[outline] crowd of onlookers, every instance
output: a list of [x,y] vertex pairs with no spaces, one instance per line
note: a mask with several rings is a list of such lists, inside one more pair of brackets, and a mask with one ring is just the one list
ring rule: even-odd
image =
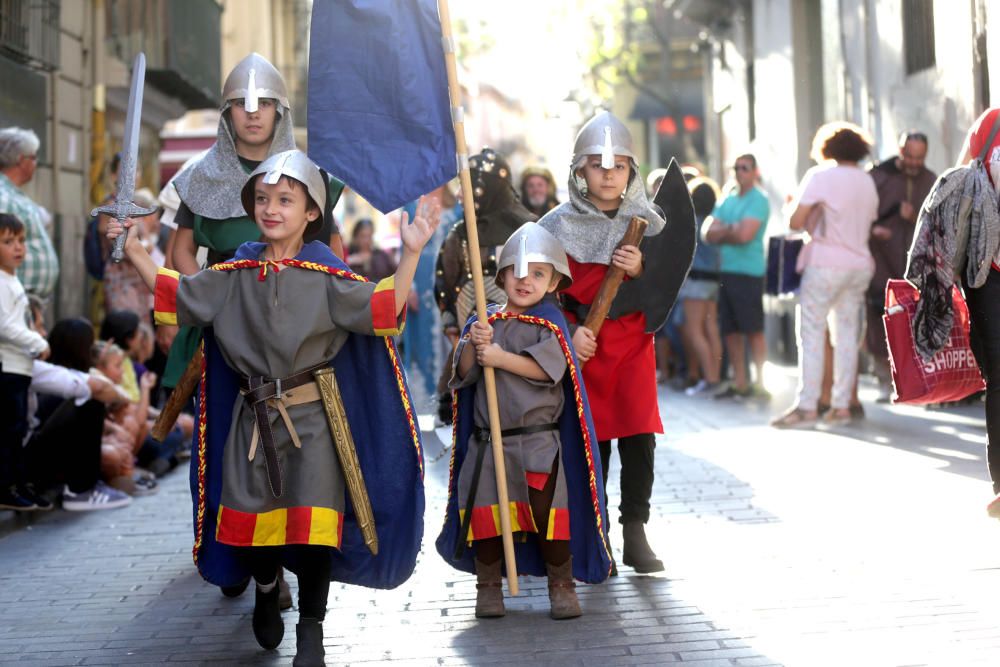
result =
[[[161,443],[149,434],[163,399],[158,380],[172,340],[169,329],[153,333],[151,297],[127,262],[113,263],[103,232],[107,221],[100,216],[89,222],[84,252],[91,288],[92,320],[79,317],[61,319],[46,330],[45,311],[58,279],[58,263],[48,231],[49,214],[23,191],[23,187],[33,179],[40,141],[32,131],[18,128],[0,129],[0,394],[0,509],[31,511],[52,509],[58,496],[64,509],[74,511],[108,509],[128,505],[134,497],[157,492],[157,479],[190,455],[194,418],[183,413]],[[161,265],[165,259],[159,228],[160,208],[151,191],[136,191],[134,202],[155,212],[143,218],[138,233]],[[118,159],[112,163],[112,177],[117,179]]]
[[[795,192],[788,195],[783,213],[790,233],[808,233],[807,240],[798,255],[795,270],[800,276],[796,330],[799,383],[794,404],[771,422],[776,428],[809,427],[821,421],[833,425],[862,419],[865,413],[856,393],[859,362],[868,365],[877,379],[880,403],[891,400],[892,389],[885,335],[881,322],[886,281],[903,277],[920,206],[936,178],[924,165],[928,148],[926,135],[912,130],[900,136],[898,153],[871,165],[873,141],[863,129],[840,121],[821,126],[814,137],[812,156],[817,164],[806,172]],[[722,399],[769,400],[771,394],[763,387],[763,365],[768,353],[764,332],[766,273],[777,270],[775,263],[768,267],[766,236],[771,204],[760,184],[761,172],[755,155],[748,153],[737,156],[732,166],[732,180],[721,193],[714,181],[687,167],[687,176],[700,234],[692,268],[670,321],[657,338],[662,381],[672,381],[691,395],[706,394]]]

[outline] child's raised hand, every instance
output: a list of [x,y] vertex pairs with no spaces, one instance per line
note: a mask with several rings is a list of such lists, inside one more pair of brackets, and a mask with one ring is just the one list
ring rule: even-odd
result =
[[400,237],[405,249],[415,253],[419,253],[437,228],[440,222],[441,204],[436,198],[422,196],[418,202],[413,220],[410,223],[408,215],[404,210],[400,225]]
[[140,379],[140,388],[143,390],[151,390],[155,385],[157,381],[157,375],[151,371],[146,371]]
[[634,278],[640,275],[642,271],[642,252],[634,245],[624,245],[614,251],[612,257],[612,265],[616,267],[624,270],[629,277]]
[[493,330],[491,325],[476,320],[471,326],[469,334],[471,343],[476,347],[477,351],[482,347],[492,344]]

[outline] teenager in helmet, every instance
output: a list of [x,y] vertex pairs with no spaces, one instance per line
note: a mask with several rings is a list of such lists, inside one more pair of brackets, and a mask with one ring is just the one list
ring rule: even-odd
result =
[[[421,249],[437,226],[439,207],[421,200],[411,225],[404,216],[401,226],[403,254],[396,274],[376,284],[354,274],[321,241],[304,242],[304,235],[321,226],[327,187],[318,167],[302,152],[293,150],[271,156],[252,172],[241,193],[242,207],[256,222],[263,243],[243,243],[233,259],[187,277],[155,265],[132,233],[125,244],[126,253],[154,295],[157,321],[205,328],[205,363],[199,403],[199,434],[192,461],[195,506],[195,559],[202,576],[218,586],[229,585],[252,575],[257,584],[252,626],[258,644],[269,650],[281,643],[285,629],[279,610],[277,578],[281,565],[297,573],[299,584],[296,666],[323,665],[322,627],[331,579],[380,588],[397,587],[412,572],[420,542],[423,510],[422,457],[409,398],[391,339],[402,329],[405,305]],[[355,442],[358,468],[338,455],[327,410],[333,410],[314,377],[333,366],[342,389],[343,414]],[[355,504],[348,508],[345,489],[356,471],[364,481],[378,528],[376,548],[366,547]],[[109,223],[110,240],[122,233],[120,222]]]
[[661,571],[664,567],[647,542],[644,525],[649,519],[654,470],[655,433],[663,433],[658,409],[653,335],[646,332],[645,313],[636,311],[605,322],[597,337],[582,324],[610,266],[625,270],[626,280],[638,278],[644,272],[643,255],[636,246],[628,245],[616,249],[633,215],[648,220],[647,237],[660,233],[665,223],[658,210],[648,201],[632,148],[632,137],[622,121],[603,110],[583,126],[576,138],[569,182],[569,200],[547,214],[537,223],[552,233],[566,248],[573,284],[559,294],[573,334],[573,343],[581,362],[602,459],[602,470],[608,471],[612,440],[617,440],[621,464],[621,502],[619,519],[623,526],[623,563],[642,573]]
[[[565,321],[550,294],[571,284],[566,255],[556,238],[534,223],[526,223],[511,236],[498,256],[495,284],[504,291],[504,305],[490,307],[489,323],[470,318],[456,350],[451,387],[459,391],[446,524],[437,544],[440,554],[457,569],[474,570],[477,576],[477,618],[505,616],[501,582],[504,563],[497,513],[509,510],[513,532],[521,534],[515,556],[518,572],[548,576],[551,618],[564,620],[582,615],[573,577],[593,583],[605,580],[610,570],[611,559],[606,537],[603,496],[597,482],[601,474],[591,448],[595,442],[579,371],[570,346]],[[483,372],[483,367],[494,367],[510,509],[499,508]]]

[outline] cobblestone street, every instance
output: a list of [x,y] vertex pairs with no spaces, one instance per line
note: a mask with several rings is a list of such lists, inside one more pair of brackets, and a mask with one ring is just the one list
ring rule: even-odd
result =
[[[770,665],[996,665],[1000,659],[1000,606],[993,591],[1000,585],[1000,532],[983,511],[990,494],[982,455],[985,438],[981,405],[938,411],[868,404],[865,424],[826,431],[774,431],[765,422],[788,398],[780,395],[770,406],[714,401],[662,389],[661,408],[668,433],[659,440],[651,540],[668,567],[663,576],[639,576],[627,568],[604,585],[579,587],[585,616],[574,621],[549,621],[545,580],[523,579],[521,596],[509,600],[506,619],[474,620],[474,580],[446,565],[431,548],[441,525],[448,461],[435,431],[425,431],[428,506],[423,553],[412,580],[394,592],[333,586],[325,626],[328,664],[363,665],[627,665],[680,663],[688,667],[746,667]],[[164,479],[161,492],[122,510],[80,515],[57,511],[29,522],[0,514],[1,663],[60,665],[160,664],[176,662],[289,665],[294,651],[294,611],[285,612],[286,638],[276,653],[259,650],[250,631],[252,594],[229,600],[200,579],[191,562],[190,501],[185,473],[178,471]],[[613,545],[621,545],[616,517],[618,469],[611,468]]]

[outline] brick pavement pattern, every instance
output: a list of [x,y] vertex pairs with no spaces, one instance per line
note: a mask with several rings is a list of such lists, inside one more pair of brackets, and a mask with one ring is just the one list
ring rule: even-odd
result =
[[[989,492],[982,451],[985,440],[981,406],[933,412],[914,408],[870,406],[866,424],[821,432],[777,432],[766,426],[768,416],[784,405],[778,397],[771,406],[714,401],[663,390],[661,407],[668,433],[659,440],[651,541],[668,568],[662,576],[639,576],[627,568],[603,585],[579,587],[584,617],[569,621],[550,621],[545,580],[524,578],[520,597],[507,600],[507,618],[476,621],[474,578],[447,567],[432,549],[442,518],[448,460],[432,430],[426,436],[428,505],[423,552],[413,579],[392,592],[333,585],[325,627],[328,665],[676,665],[686,667],[762,667],[770,665],[1000,665],[1000,605],[994,592],[1000,585],[1000,531],[983,510]],[[163,480],[161,492],[120,510],[88,514],[57,512],[27,520],[0,516],[0,664],[61,665],[171,664],[176,663],[287,665],[294,654],[296,611],[285,612],[286,639],[274,653],[258,649],[251,632],[252,592],[231,600],[201,580],[191,562],[191,515],[186,473],[178,471]],[[612,542],[620,550],[620,532],[616,521],[618,468],[611,469]]]

